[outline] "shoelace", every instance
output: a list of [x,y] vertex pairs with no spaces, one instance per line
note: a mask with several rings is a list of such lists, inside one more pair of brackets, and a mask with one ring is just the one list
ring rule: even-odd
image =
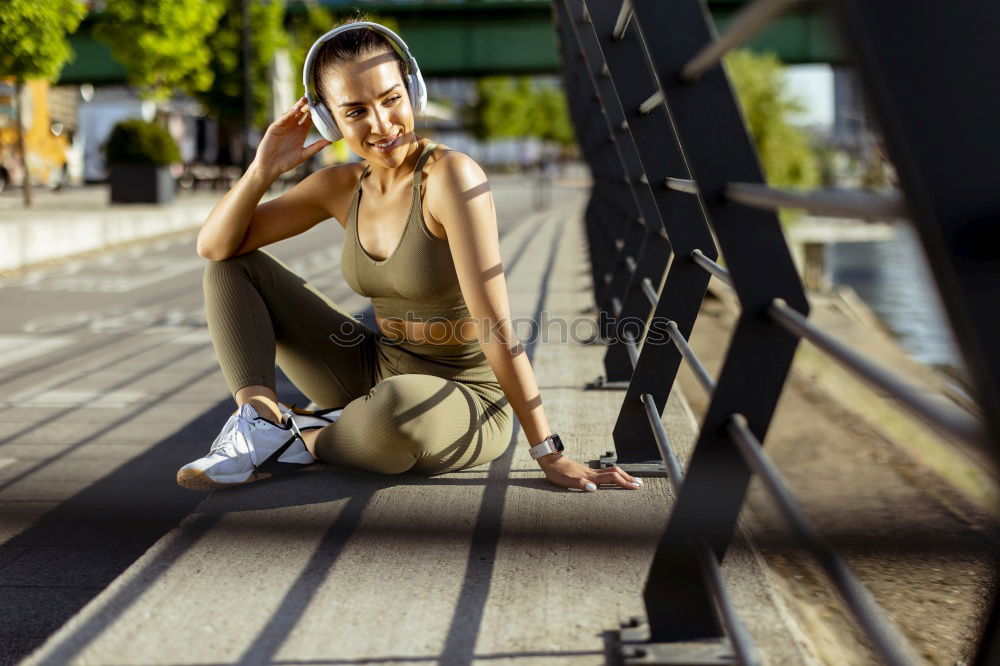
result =
[[213,453],[221,447],[226,436],[235,426],[236,413],[234,411],[227,420],[223,428],[213,441],[209,449],[209,454]]
[[[256,455],[253,447],[250,442],[249,433],[257,427],[253,422],[237,414],[236,421],[233,425],[210,451],[210,453],[220,452],[230,456],[239,455],[241,447],[248,454],[253,465],[257,465]],[[245,443],[243,447],[239,446],[241,441]]]
[[238,438],[237,435],[240,430],[241,422],[246,420],[237,415],[235,423],[230,427],[210,450],[210,454],[218,452],[223,453],[229,456],[234,456],[239,454]]

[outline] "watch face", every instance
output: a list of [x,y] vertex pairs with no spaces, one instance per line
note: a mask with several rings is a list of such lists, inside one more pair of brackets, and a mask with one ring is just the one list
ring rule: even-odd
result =
[[557,451],[560,452],[564,450],[564,446],[558,434],[554,434],[552,437],[553,448]]

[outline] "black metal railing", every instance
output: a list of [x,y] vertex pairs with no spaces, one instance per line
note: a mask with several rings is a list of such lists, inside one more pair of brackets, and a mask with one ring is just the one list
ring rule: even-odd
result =
[[[749,3],[721,36],[716,36],[703,0],[553,0],[568,106],[594,181],[585,221],[602,336],[608,344],[603,385],[626,389],[613,434],[615,448],[597,463],[620,466],[633,474],[667,475],[677,496],[643,590],[647,616],[620,632],[625,660],[642,655],[642,663],[681,663],[710,655],[721,663],[758,663],[755,648],[730,603],[719,573],[753,474],[757,475],[804,546],[815,555],[885,663],[916,664],[920,659],[837,552],[823,542],[762,447],[801,337],[857,376],[898,399],[900,404],[942,433],[994,449],[1000,429],[1000,237],[1000,130],[994,111],[1000,107],[1000,62],[988,37],[1000,26],[1000,4],[962,3],[945,6],[899,0],[829,0],[825,3],[865,88],[899,178],[900,192],[889,196],[858,192],[793,192],[765,186],[758,159],[721,62],[727,51],[744,42],[793,1],[759,0]],[[775,212],[786,207],[845,217],[909,219],[919,233],[986,422],[949,403],[932,399],[808,321],[809,306]],[[714,380],[687,343],[712,275],[734,289],[741,309],[719,377]],[[686,361],[711,399],[686,470],[675,452],[660,418],[680,364]],[[1000,663],[995,614],[979,648],[979,664]],[[646,344],[657,325],[673,344]]]

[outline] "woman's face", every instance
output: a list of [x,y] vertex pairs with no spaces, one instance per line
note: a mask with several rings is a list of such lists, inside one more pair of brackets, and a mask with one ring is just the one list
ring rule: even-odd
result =
[[[320,82],[332,115],[349,147],[362,158],[388,168],[400,165],[411,151],[414,142],[414,116],[406,88],[401,77],[397,57],[389,52],[363,57],[357,61],[339,66]],[[394,139],[385,150],[375,146],[382,143],[389,139]]]

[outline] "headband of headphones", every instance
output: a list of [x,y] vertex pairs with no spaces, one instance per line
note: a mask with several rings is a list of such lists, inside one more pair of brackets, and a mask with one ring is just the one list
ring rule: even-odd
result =
[[407,70],[405,83],[414,114],[419,115],[426,106],[426,87],[416,61],[403,40],[386,26],[372,22],[353,22],[333,29],[317,39],[307,54],[303,69],[303,84],[313,123],[322,136],[332,142],[339,140],[342,135],[330,111],[320,100],[316,88],[313,72],[314,61],[321,46],[339,33],[354,29],[370,29],[380,33],[387,37],[390,44],[403,61]]

